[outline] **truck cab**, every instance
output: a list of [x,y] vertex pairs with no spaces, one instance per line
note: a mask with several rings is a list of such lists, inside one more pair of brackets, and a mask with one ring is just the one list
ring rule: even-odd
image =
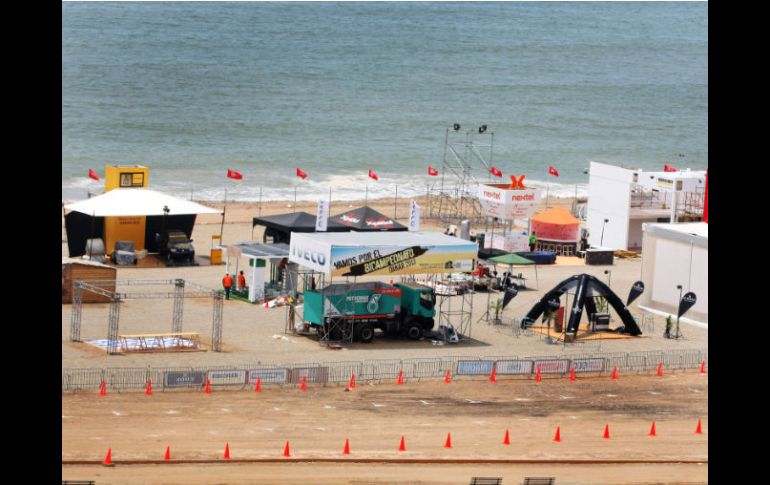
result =
[[410,338],[416,340],[432,330],[434,325],[435,309],[436,298],[433,289],[427,286],[415,283],[398,283],[394,285],[402,290],[401,313],[401,331]]

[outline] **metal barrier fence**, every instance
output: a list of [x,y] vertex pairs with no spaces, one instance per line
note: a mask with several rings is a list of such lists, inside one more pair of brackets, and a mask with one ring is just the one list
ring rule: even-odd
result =
[[500,378],[532,378],[540,361],[548,370],[543,372],[543,377],[564,377],[575,366],[577,371],[599,376],[611,373],[616,366],[619,371],[639,373],[654,371],[661,361],[667,371],[699,368],[702,362],[708,362],[708,350],[690,349],[689,350],[622,352],[615,353],[518,356],[458,356],[426,358],[280,364],[268,364],[260,363],[237,365],[197,367],[127,368],[114,367],[99,369],[62,369],[62,391],[97,390],[104,381],[108,389],[115,391],[145,389],[148,380],[152,381],[153,390],[161,391],[204,387],[207,378],[211,379],[212,386],[226,386],[237,390],[255,386],[258,377],[266,385],[296,385],[305,375],[309,383],[339,385],[348,383],[353,373],[358,383],[395,381],[401,371],[405,381],[433,380],[444,378],[446,371],[450,371],[453,378],[470,379],[483,377],[481,373],[471,369],[489,369],[503,363],[506,370]]

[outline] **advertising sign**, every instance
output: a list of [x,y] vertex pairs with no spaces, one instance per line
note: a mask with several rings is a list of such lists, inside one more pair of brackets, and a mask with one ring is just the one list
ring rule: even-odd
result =
[[541,196],[539,189],[530,188],[520,189],[511,189],[509,184],[480,184],[478,196],[482,209],[482,214],[486,216],[494,216],[505,220],[520,219],[525,219],[531,217],[537,209],[539,205]]
[[536,369],[539,367],[542,374],[551,373],[566,373],[569,369],[569,360],[544,360],[540,361],[536,361],[534,367]]
[[256,384],[258,377],[262,383],[284,383],[287,381],[288,373],[288,369],[253,369],[248,372],[248,384]]
[[165,383],[165,387],[196,387],[201,386],[205,383],[204,372],[189,372],[167,371],[164,377]]
[[307,377],[307,383],[326,383],[328,379],[328,367],[310,367],[306,368],[297,368],[291,369],[291,376],[289,382],[293,384],[299,384],[302,380],[303,377]]
[[571,367],[574,368],[576,373],[581,372],[600,372],[604,370],[604,364],[605,360],[601,358],[590,358],[586,359],[575,359],[571,361]]
[[394,246],[379,246],[375,248],[357,247],[334,247],[331,252],[332,276],[347,276],[436,273],[472,271],[477,253],[468,251],[467,245],[433,247],[415,246],[405,248]]
[[498,361],[496,366],[497,374],[532,374],[533,365],[533,361],[520,361]]
[[456,375],[490,375],[495,361],[458,361],[457,370]]
[[412,199],[410,208],[409,225],[409,231],[416,232],[420,230],[420,206]]
[[316,223],[316,228],[314,229],[318,232],[327,232],[328,219],[329,215],[328,201],[324,200],[320,200],[318,204]]
[[511,232],[506,234],[487,232],[485,233],[484,244],[485,248],[490,248],[499,249],[510,252],[529,251],[529,235],[525,232]]
[[208,375],[211,385],[244,385],[246,378],[246,370],[230,370],[228,371],[210,371]]

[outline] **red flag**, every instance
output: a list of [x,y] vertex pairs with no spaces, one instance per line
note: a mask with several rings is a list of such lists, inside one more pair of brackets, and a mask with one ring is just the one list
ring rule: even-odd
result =
[[432,167],[430,165],[428,168],[428,174],[431,176],[436,176],[438,175],[438,171]]
[[227,176],[229,178],[240,180],[244,177],[242,175],[240,172],[230,169],[228,169]]
[[502,177],[502,172],[493,166],[492,166],[490,170],[493,175],[497,177]]
[[296,175],[304,180],[307,176],[307,173],[302,170],[299,168],[297,168],[296,171]]
[[664,164],[664,172],[676,172],[677,170],[675,167]]
[[91,169],[89,169],[88,173],[89,177],[93,179],[98,181],[100,179],[98,175]]
[[555,167],[551,166],[549,166],[548,173],[551,175],[558,177],[559,175],[558,171]]
[[368,174],[369,177],[375,180],[378,180],[378,176],[377,175],[373,170],[369,169]]

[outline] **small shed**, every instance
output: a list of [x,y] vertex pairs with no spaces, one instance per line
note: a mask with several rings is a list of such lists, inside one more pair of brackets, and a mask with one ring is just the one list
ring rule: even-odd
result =
[[[74,282],[80,280],[89,280],[116,281],[117,269],[98,262],[86,260],[70,258],[62,258],[62,303],[72,303]],[[83,294],[83,303],[99,303],[111,301],[105,296],[86,291]],[[115,291],[115,285],[100,285],[100,287],[110,291]]]

